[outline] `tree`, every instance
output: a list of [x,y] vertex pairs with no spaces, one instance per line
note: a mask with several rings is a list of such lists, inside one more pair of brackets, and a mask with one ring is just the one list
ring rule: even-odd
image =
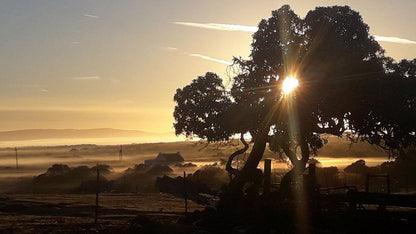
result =
[[374,95],[370,108],[358,110],[350,117],[350,127],[355,134],[351,134],[356,140],[360,139],[379,146],[389,151],[392,157],[399,157],[403,159],[410,157],[416,158],[416,121],[416,59],[411,60],[403,60],[397,63],[390,61],[386,66],[386,77],[378,82],[377,91],[377,95]]
[[[248,150],[248,145],[230,156],[227,169],[234,177],[230,184],[233,194],[241,193],[245,184],[259,180],[257,167],[267,146],[272,150],[281,152],[288,157],[294,168],[283,177],[279,192],[279,198],[284,199],[288,193],[290,184],[303,172],[311,154],[315,154],[324,144],[321,134],[341,136],[347,131],[370,142],[381,135],[377,133],[372,134],[371,129],[380,124],[379,129],[385,134],[387,126],[394,123],[395,119],[390,117],[384,123],[379,120],[388,114],[380,102],[388,99],[381,94],[383,86],[393,82],[400,88],[403,82],[396,83],[392,80],[400,80],[406,74],[414,77],[414,67],[407,62],[396,64],[384,56],[384,51],[369,33],[369,29],[358,13],[347,6],[320,7],[310,11],[303,20],[293,12],[288,5],[272,12],[271,18],[259,22],[258,31],[254,33],[251,52],[249,59],[234,58],[234,66],[237,70],[231,90],[227,92],[221,84],[221,79],[211,72],[193,81],[191,85],[177,91],[175,98],[177,105],[174,113],[176,134],[197,135],[210,141],[224,140],[235,134],[240,134],[241,141],[245,143],[243,135],[248,132],[252,137],[253,147],[243,168],[239,171],[231,167],[231,162],[235,156]],[[414,116],[415,93],[410,90],[404,95],[399,95],[398,100],[392,100],[389,105],[394,106],[400,101],[402,107],[410,101],[412,106],[408,108],[408,116]],[[297,77],[300,86],[290,93],[284,93],[283,82],[286,77]],[[397,122],[394,129],[414,141],[414,127],[402,128],[402,122]],[[391,147],[387,137],[377,143]],[[395,141],[402,142],[402,138],[389,134]]]
[[228,132],[226,125],[222,124],[226,117],[225,114],[231,103],[230,99],[226,94],[225,88],[220,77],[213,73],[207,72],[205,76],[200,76],[182,89],[177,89],[174,100],[178,105],[175,107],[174,116],[176,123],[174,124],[176,135],[183,133],[188,137],[192,137],[195,135],[203,139],[207,139],[211,141],[227,140],[232,133]]

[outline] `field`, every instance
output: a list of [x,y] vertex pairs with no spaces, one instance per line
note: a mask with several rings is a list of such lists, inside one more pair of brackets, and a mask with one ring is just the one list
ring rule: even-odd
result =
[[[98,164],[107,164],[111,166],[115,172],[120,172],[128,168],[141,163],[148,159],[152,159],[160,152],[180,152],[186,162],[192,162],[198,165],[210,164],[224,160],[236,149],[243,146],[236,141],[231,144],[223,144],[217,143],[208,145],[204,142],[188,141],[180,142],[158,143],[126,144],[123,145],[123,157],[121,162],[119,159],[119,145],[98,145],[92,144],[72,145],[50,146],[26,146],[17,148],[19,169],[16,169],[15,152],[14,147],[10,147],[0,148],[0,178],[13,178],[37,175],[44,172],[49,167],[54,164],[66,164],[70,166],[86,165],[91,166]],[[352,145],[345,139],[330,137],[329,142],[318,154],[316,158],[318,158],[323,166],[337,166],[342,168],[361,158],[366,160],[369,166],[373,166],[387,160],[388,156],[385,152],[374,146],[364,143],[359,143]],[[277,154],[267,150],[263,158],[278,158]]]
[[[116,179],[125,170],[143,162],[148,159],[152,159],[160,152],[180,152],[186,162],[192,162],[199,167],[177,168],[173,175],[181,175],[185,171],[192,173],[204,165],[220,164],[236,149],[243,146],[237,142],[209,144],[195,141],[183,141],[181,142],[130,144],[123,145],[123,154],[121,162],[119,158],[120,145],[96,145],[92,144],[51,146],[29,146],[17,148],[18,160],[18,168],[16,168],[15,153],[14,147],[0,148],[0,195],[0,217],[1,223],[0,230],[20,233],[45,232],[61,232],[72,231],[89,232],[119,230],[137,215],[142,215],[168,223],[174,223],[182,216],[184,209],[184,203],[183,199],[160,193],[105,193],[100,196],[99,225],[93,225],[95,198],[95,194],[4,194],[9,189],[24,181],[45,172],[52,164],[65,164],[71,167],[83,165],[92,166],[99,164],[106,164],[111,166],[113,172],[111,176]],[[330,138],[328,144],[322,149],[317,157],[323,166],[333,166],[344,167],[361,158],[365,159],[370,167],[379,164],[388,158],[384,152],[368,144],[360,143],[352,146],[345,140],[337,138]],[[287,164],[278,160],[273,160],[274,170],[284,172],[287,168]],[[202,209],[203,207],[190,201],[189,210]],[[278,159],[276,154],[267,150],[264,157]],[[244,154],[241,159],[248,156]],[[262,167],[262,163],[258,166]]]
[[[7,195],[0,196],[0,231],[6,231],[20,233],[63,232],[106,231],[111,232],[112,229],[121,230],[126,224],[130,220],[139,215],[143,215],[168,223],[176,222],[182,215],[184,211],[184,200],[165,194],[151,193],[153,194],[100,194],[100,205],[98,221],[98,225],[94,225],[95,205],[95,195],[62,195],[47,195],[43,194],[31,195]],[[191,212],[202,207],[190,201],[187,209]]]

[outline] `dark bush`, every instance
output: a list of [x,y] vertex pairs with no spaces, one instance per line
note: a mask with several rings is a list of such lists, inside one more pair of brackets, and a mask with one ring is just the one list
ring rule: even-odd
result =
[[179,164],[173,165],[176,167],[197,167],[197,165],[192,163],[186,163],[184,164]]
[[317,175],[317,178],[318,182],[321,186],[322,187],[330,187],[339,186],[343,184],[339,178],[339,171],[337,167],[333,166],[334,167],[321,167],[323,168],[318,167],[316,171]]
[[214,166],[204,166],[191,175],[189,178],[192,181],[207,185],[209,188],[214,189],[219,189],[223,186],[229,183],[229,177],[227,171],[218,167]]
[[[33,192],[38,193],[66,193],[76,191],[80,191],[80,186],[88,181],[96,181],[96,171],[98,167],[102,173],[101,175],[107,174],[111,172],[111,168],[107,165],[100,165],[90,168],[86,166],[79,166],[71,169],[68,165],[56,164],[48,168],[46,173],[36,176],[33,180]],[[105,181],[104,176],[101,180]],[[93,186],[94,190],[95,192],[95,186]]]
[[[97,183],[96,179],[92,179],[90,180],[89,180],[82,182],[80,186],[75,189],[74,192],[79,193],[95,193],[97,188]],[[99,183],[99,192],[111,192],[113,188],[113,181],[109,181],[104,177],[100,176]]]
[[163,165],[154,165],[148,170],[147,170],[145,174],[148,175],[155,175],[155,176],[159,175],[163,175],[168,174],[173,172],[173,171],[169,166]]
[[365,160],[360,159],[360,160],[357,161],[346,167],[344,170],[347,173],[353,173],[363,175],[367,174],[369,172],[369,168],[366,164]]

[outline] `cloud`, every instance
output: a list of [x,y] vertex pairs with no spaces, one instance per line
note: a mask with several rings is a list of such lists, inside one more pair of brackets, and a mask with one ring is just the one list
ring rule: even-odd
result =
[[189,55],[189,56],[196,57],[206,60],[211,61],[222,64],[228,65],[232,65],[232,63],[228,61],[218,59],[210,57],[205,55],[197,54],[191,54],[185,53]]
[[228,24],[208,23],[203,23],[183,22],[173,22],[173,24],[181,25],[185,26],[201,28],[208,29],[226,31],[234,31],[251,32],[255,32],[259,29],[255,26],[250,26],[240,25]]
[[84,14],[83,16],[96,19],[101,18],[99,16],[95,15],[88,14]]
[[27,87],[31,89],[37,90],[44,93],[48,93],[49,91],[49,90],[45,88],[45,85],[37,84],[29,84],[24,86]]
[[172,47],[161,47],[162,49],[170,51],[178,51],[178,48]]
[[100,80],[101,78],[98,76],[82,76],[80,77],[76,77],[72,78],[73,80],[82,81],[96,80]]
[[[173,22],[173,24],[181,25],[186,26],[207,29],[215,30],[230,31],[254,32],[255,32],[259,29],[255,26],[239,25],[230,24],[210,23],[203,23],[183,22]],[[414,41],[407,39],[397,37],[393,37],[381,36],[375,35],[374,37],[376,41],[382,42],[386,42],[402,44],[416,44],[416,41]]]
[[228,61],[217,59],[209,56],[193,53],[182,52],[177,48],[173,47],[160,47],[163,49],[172,52],[180,52],[182,54],[183,54],[194,57],[200,58],[205,60],[214,62],[227,65],[232,65],[232,63]]
[[416,41],[414,41],[402,38],[395,37],[391,37],[381,36],[374,35],[375,40],[379,41],[380,42],[387,42],[403,44],[416,44]]

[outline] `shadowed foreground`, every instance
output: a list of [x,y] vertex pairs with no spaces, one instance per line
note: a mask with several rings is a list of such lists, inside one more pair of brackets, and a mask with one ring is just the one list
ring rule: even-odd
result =
[[[0,233],[14,232],[19,233],[76,233],[81,232],[94,233],[98,231],[108,233],[116,233],[125,232],[130,226],[130,222],[138,216],[144,216],[150,219],[154,219],[164,224],[175,223],[183,214],[183,200],[166,194],[150,193],[145,194],[104,194],[100,195],[100,204],[98,224],[94,224],[95,195],[24,195],[0,196],[0,203]],[[187,206],[190,211],[204,208],[190,201]]]
[[[416,228],[416,209],[387,207],[385,211],[377,210],[377,206],[366,205],[363,209],[352,211],[346,206],[339,205],[334,209],[327,207],[307,218],[307,212],[300,216],[298,212],[301,211],[302,202],[292,201],[279,208],[279,212],[267,213],[268,208],[247,212],[245,216],[237,216],[229,214],[222,214],[210,208],[205,209],[189,201],[190,214],[183,214],[183,200],[165,194],[149,193],[147,194],[102,194],[101,199],[98,224],[94,224],[94,195],[22,195],[4,196],[0,198],[0,219],[4,222],[0,224],[0,233],[127,233],[301,233],[409,233]],[[260,206],[265,202],[260,200],[255,203]]]

